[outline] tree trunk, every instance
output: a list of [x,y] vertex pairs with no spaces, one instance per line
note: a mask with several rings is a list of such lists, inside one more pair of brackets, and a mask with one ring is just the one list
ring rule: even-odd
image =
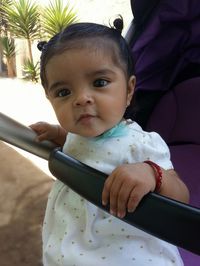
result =
[[29,39],[27,39],[28,43],[28,47],[29,57],[30,61],[33,63],[32,49],[32,47],[31,40]]
[[7,73],[9,78],[14,78],[16,75],[14,67],[14,62],[13,58],[7,58]]

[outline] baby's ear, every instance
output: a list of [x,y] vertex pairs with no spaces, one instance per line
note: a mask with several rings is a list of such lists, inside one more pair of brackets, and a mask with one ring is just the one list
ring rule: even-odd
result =
[[128,82],[127,91],[127,107],[129,106],[134,93],[135,86],[136,82],[136,79],[134,75],[133,75],[129,78]]

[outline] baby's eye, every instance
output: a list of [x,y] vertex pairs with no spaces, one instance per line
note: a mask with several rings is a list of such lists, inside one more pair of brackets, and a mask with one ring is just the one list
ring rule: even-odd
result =
[[59,89],[56,93],[56,97],[65,97],[70,95],[71,93],[72,92],[68,89]]
[[109,82],[107,80],[103,79],[98,79],[94,81],[93,85],[96,87],[103,87],[107,85],[108,85]]

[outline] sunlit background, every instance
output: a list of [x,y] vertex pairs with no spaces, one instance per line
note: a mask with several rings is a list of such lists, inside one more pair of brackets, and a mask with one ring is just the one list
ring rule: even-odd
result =
[[[0,266],[42,266],[42,252],[41,229],[48,195],[53,183],[53,177],[49,171],[48,166],[48,162],[23,150],[0,141],[0,199],[1,203],[0,208]],[[7,31],[2,19],[5,8],[2,9],[2,3],[9,2],[9,6],[13,9],[13,4],[8,0],[0,0],[0,35],[4,37],[9,37],[13,42],[12,52],[10,57],[6,56],[4,52],[5,47],[0,42],[0,112],[1,112],[14,119],[26,126],[38,121],[47,121],[51,123],[57,123],[55,115],[48,101],[45,97],[44,91],[40,83],[36,83],[27,78],[27,74],[24,69],[26,58],[30,59],[28,39],[24,36]],[[83,22],[95,22],[108,25],[119,14],[123,16],[125,25],[123,33],[125,35],[132,18],[130,5],[130,1],[126,0],[60,0],[65,4],[69,3],[70,7],[73,8],[77,16],[78,21]],[[39,62],[40,52],[37,48],[37,42],[47,35],[43,35],[31,40],[32,66],[38,66],[37,70],[39,71]],[[49,5],[50,0],[27,0],[23,1],[15,0],[17,4],[37,1],[40,7]],[[19,12],[18,21],[27,28],[32,28],[21,20],[21,12]],[[13,22],[14,28],[17,24],[15,18]],[[28,16],[22,16],[29,22]],[[31,19],[32,25],[37,26]],[[30,68],[29,74],[34,68]],[[36,33],[40,32],[37,27]],[[20,26],[17,30],[21,31]],[[19,10],[27,10],[22,8]],[[8,16],[10,20],[12,16]],[[8,75],[12,72],[13,75]],[[17,135],[17,128],[15,132]]]
[[[30,81],[25,81],[20,78],[22,73],[22,66],[26,46],[25,44],[25,40],[18,39],[16,40],[17,46],[16,64],[18,65],[17,72],[18,78],[11,79],[5,78],[0,78],[0,111],[13,118],[23,124],[28,125],[37,121],[47,121],[51,123],[56,123],[57,121],[53,111],[49,103],[45,97],[43,90],[40,83],[34,83]],[[63,0],[64,4],[69,4],[77,14],[78,21],[83,22],[94,22],[107,25],[114,20],[115,17],[120,14],[124,20],[124,28],[123,35],[125,35],[132,19],[132,13],[130,5],[130,1],[124,0],[103,0],[105,1],[97,0]],[[34,162],[42,170],[50,175],[48,168],[47,162],[38,157],[12,146],[14,148],[24,156]],[[37,49],[35,42],[32,46],[34,61],[39,60],[40,53]],[[38,0],[38,4],[45,6],[49,5],[49,0]]]
[[[123,17],[125,25],[124,31],[125,33],[127,29],[129,24],[132,19],[132,14],[130,5],[130,1],[126,0],[93,0],[63,0],[63,3],[69,3],[70,6],[73,7],[77,14],[81,22],[82,21],[87,21],[101,23],[108,25],[109,20],[116,16],[116,15],[121,14]],[[38,0],[39,3],[45,5],[49,3],[49,0],[44,0],[40,1]]]

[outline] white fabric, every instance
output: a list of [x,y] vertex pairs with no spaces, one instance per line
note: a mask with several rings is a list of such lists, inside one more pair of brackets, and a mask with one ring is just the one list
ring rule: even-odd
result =
[[[176,247],[127,224],[103,211],[78,195],[61,182],[57,180],[49,196],[43,229],[43,260],[44,266],[54,266],[58,265],[71,266],[116,266],[129,265],[145,266],[149,265],[154,266],[179,266],[183,264]],[[63,148],[64,153],[68,154],[88,165],[109,174],[120,164],[139,162],[146,160],[152,160],[164,168],[167,169],[173,168],[170,158],[168,147],[156,132],[149,133],[145,132],[134,122],[126,121],[129,130],[126,136],[103,139],[98,140],[81,137],[73,134],[68,134],[66,142]]]

